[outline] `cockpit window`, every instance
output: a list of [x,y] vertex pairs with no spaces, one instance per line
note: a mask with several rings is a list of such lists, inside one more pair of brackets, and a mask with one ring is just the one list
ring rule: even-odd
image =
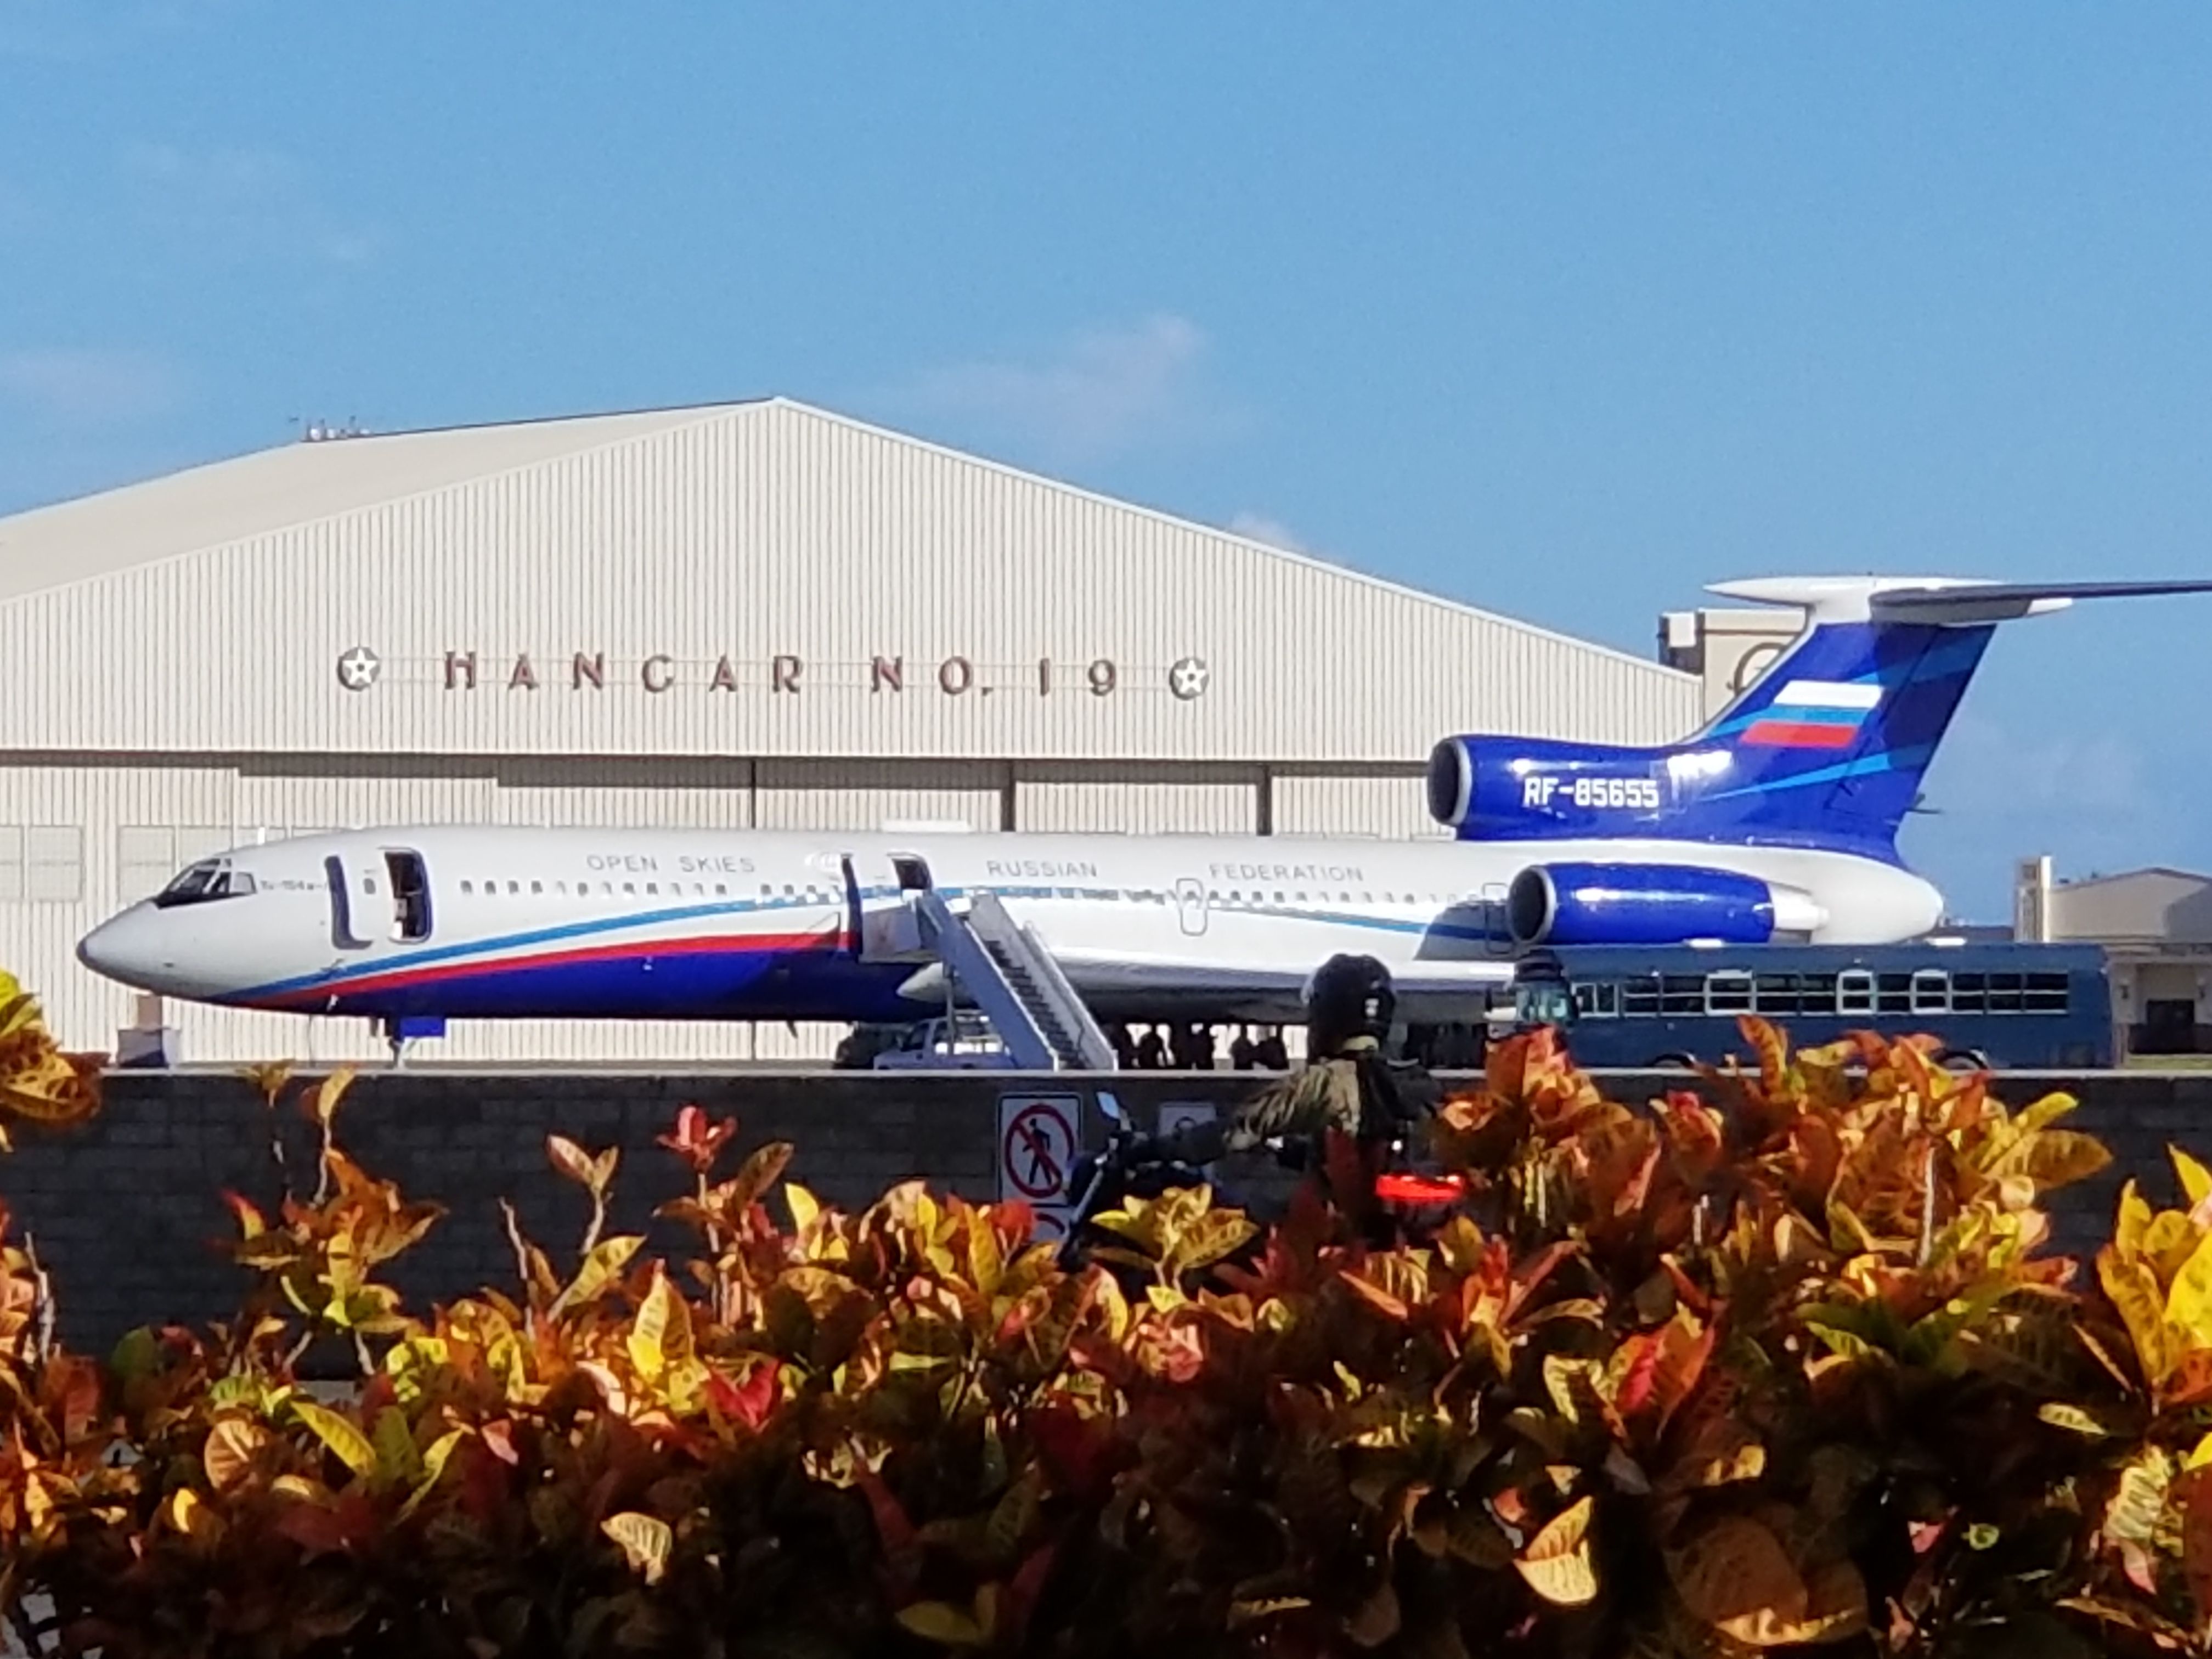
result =
[[252,894],[257,887],[253,878],[247,872],[234,870],[223,860],[212,860],[198,862],[179,873],[153,901],[159,908],[171,908]]

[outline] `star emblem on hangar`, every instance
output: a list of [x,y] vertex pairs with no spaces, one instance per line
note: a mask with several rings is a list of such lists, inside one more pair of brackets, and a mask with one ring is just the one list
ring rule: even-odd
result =
[[1202,695],[1207,688],[1210,679],[1210,671],[1204,659],[1195,657],[1185,657],[1174,663],[1169,672],[1169,687],[1174,696],[1183,701],[1191,701]]
[[380,672],[380,660],[374,652],[363,646],[356,646],[339,657],[337,666],[340,684],[349,691],[365,690],[375,683]]

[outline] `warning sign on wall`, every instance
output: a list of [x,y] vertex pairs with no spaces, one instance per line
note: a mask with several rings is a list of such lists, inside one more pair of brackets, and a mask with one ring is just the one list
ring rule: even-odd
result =
[[1056,1243],[1064,1236],[1071,1207],[1067,1187],[1070,1172],[1080,1146],[1081,1097],[1072,1094],[1024,1094],[1001,1095],[999,1113],[998,1193],[1002,1200],[1019,1199],[1030,1206],[1037,1218],[1034,1236],[1038,1241]]
[[1000,1098],[999,1194],[1003,1198],[1019,1198],[1034,1205],[1059,1203],[1066,1198],[1067,1176],[1079,1146],[1080,1097],[1074,1095],[1006,1094]]

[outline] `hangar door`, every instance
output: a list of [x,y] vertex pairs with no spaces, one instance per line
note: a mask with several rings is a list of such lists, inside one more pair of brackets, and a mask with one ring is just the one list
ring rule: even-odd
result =
[[1216,777],[1171,781],[1153,780],[1017,778],[1015,785],[1015,827],[1023,830],[1082,832],[1255,834],[1261,827],[1257,779],[1231,781]]

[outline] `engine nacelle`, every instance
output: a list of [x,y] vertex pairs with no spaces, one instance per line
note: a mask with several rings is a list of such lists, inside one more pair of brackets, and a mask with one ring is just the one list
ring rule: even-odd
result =
[[1665,945],[1708,938],[1728,943],[1764,943],[1780,934],[1807,934],[1826,923],[1826,911],[1803,892],[1733,872],[1674,865],[1564,863],[1526,866],[1510,885],[1506,901],[1507,925],[1516,945]]
[[1433,817],[1455,830],[1462,840],[1531,838],[1654,832],[1663,811],[1673,803],[1674,778],[1662,751],[1513,737],[1465,736],[1446,738],[1432,750],[1427,777],[1429,808]]

